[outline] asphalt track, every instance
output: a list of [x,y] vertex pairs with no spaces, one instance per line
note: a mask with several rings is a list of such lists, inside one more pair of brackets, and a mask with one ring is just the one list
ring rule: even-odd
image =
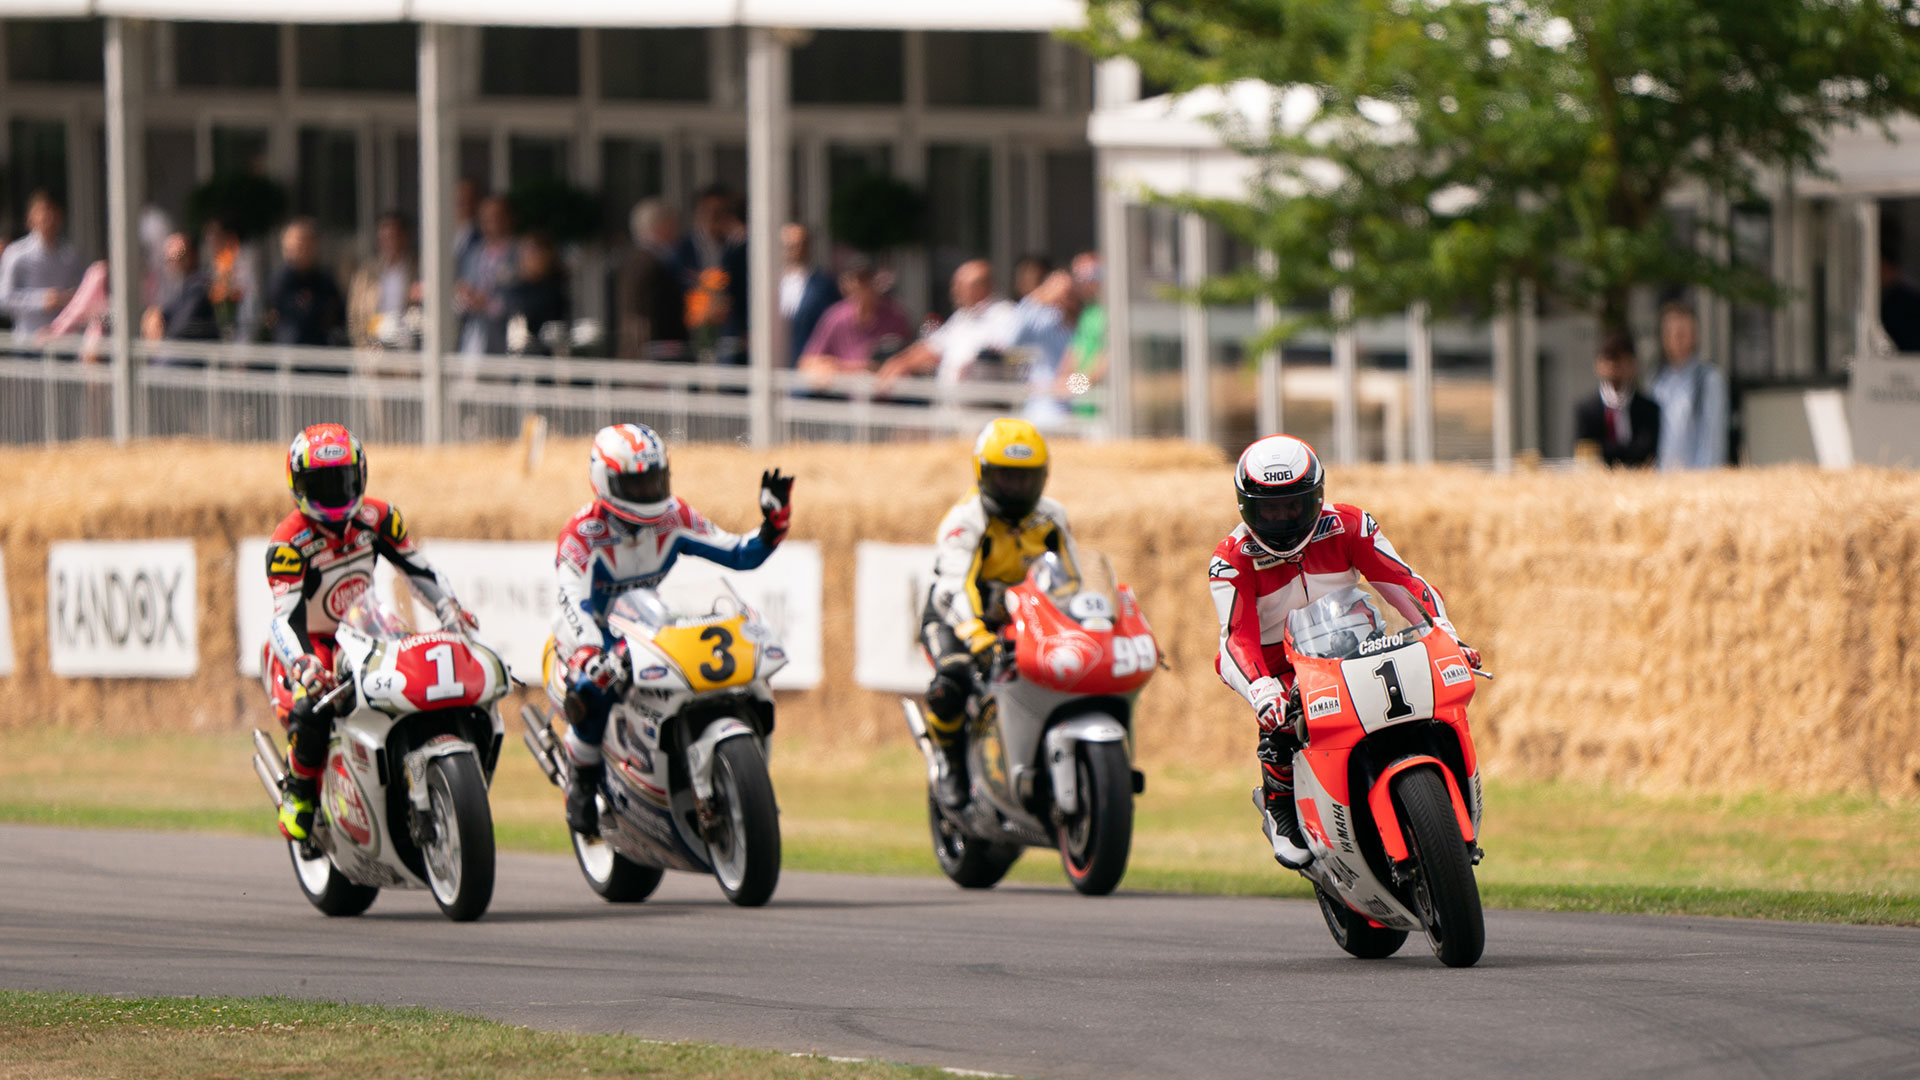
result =
[[1490,911],[1486,958],[1474,970],[1443,970],[1416,938],[1393,960],[1364,962],[1339,954],[1309,902],[1128,894],[1092,901],[1061,888],[1015,887],[965,894],[942,880],[787,874],[769,908],[734,910],[709,879],[674,873],[644,905],[612,906],[591,895],[568,858],[504,855],[491,912],[478,924],[448,924],[425,893],[387,893],[360,919],[326,920],[298,897],[283,845],[251,838],[0,827],[0,987],[142,995],[280,994],[367,1003],[431,1005],[539,1027],[628,1033],[1058,1077],[1239,1076],[1920,1077],[1920,930]]

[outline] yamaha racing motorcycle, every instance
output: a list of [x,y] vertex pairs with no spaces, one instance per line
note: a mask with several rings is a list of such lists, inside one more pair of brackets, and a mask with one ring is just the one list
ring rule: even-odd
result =
[[[510,673],[498,654],[460,629],[414,634],[407,619],[371,596],[364,596],[347,611],[336,632],[336,685],[315,707],[337,707],[310,838],[288,844],[297,883],[310,904],[331,917],[364,913],[383,888],[428,889],[445,916],[456,921],[476,920],[489,906],[495,878],[495,849],[488,790],[504,732],[495,704],[511,688]],[[263,733],[255,731],[254,769],[277,808],[283,798],[286,781],[282,757]]]

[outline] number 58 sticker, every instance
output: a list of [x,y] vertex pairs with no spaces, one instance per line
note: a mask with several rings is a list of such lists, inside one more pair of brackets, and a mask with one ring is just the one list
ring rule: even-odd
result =
[[1114,678],[1122,678],[1152,670],[1157,660],[1156,645],[1151,633],[1129,636],[1116,636],[1112,641],[1113,664],[1111,674]]

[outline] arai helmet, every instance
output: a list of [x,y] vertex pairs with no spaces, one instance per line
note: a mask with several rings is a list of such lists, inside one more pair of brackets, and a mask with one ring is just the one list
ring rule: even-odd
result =
[[595,436],[591,453],[590,476],[596,498],[617,518],[636,525],[651,526],[665,520],[675,509],[665,444],[651,428],[638,424],[618,424],[601,429]]
[[324,423],[306,427],[291,443],[286,462],[287,481],[298,510],[310,520],[336,526],[349,522],[361,505],[366,485],[367,469],[365,453],[359,441],[342,424]]

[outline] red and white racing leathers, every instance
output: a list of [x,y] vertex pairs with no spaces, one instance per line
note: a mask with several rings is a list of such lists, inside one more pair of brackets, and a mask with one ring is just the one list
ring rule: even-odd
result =
[[299,655],[314,655],[331,671],[335,630],[354,602],[372,590],[375,559],[383,558],[407,576],[411,587],[436,608],[453,595],[445,580],[419,556],[400,513],[384,502],[367,497],[347,525],[336,532],[293,511],[276,528],[267,552],[267,571],[274,607],[262,676],[281,722],[285,723],[294,698],[285,671]]
[[1286,560],[1267,552],[1242,524],[1217,545],[1209,566],[1209,585],[1222,628],[1216,666],[1221,678],[1259,710],[1263,679],[1275,678],[1286,693],[1292,692],[1294,674],[1281,646],[1289,614],[1316,599],[1365,579],[1374,585],[1384,599],[1414,621],[1422,611],[1451,636],[1458,637],[1447,618],[1440,593],[1411,569],[1384,536],[1372,516],[1350,505],[1332,504],[1323,509],[1311,541],[1299,555]]

